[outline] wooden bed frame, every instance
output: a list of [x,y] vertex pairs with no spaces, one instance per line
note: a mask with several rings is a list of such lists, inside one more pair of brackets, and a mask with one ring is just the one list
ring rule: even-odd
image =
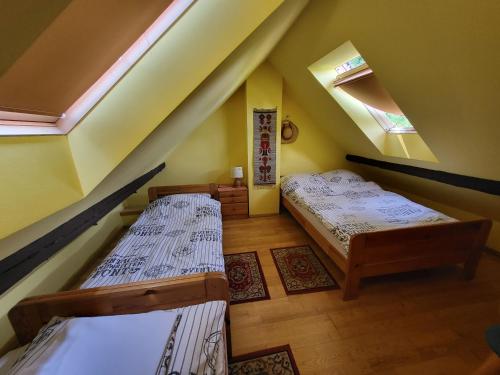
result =
[[[211,301],[224,300],[228,303],[226,311],[229,310],[228,282],[225,273],[210,272],[178,277],[93,288],[66,291],[28,298],[21,301],[10,310],[8,315],[20,345],[27,344],[33,340],[42,326],[49,322],[53,316],[67,317],[84,317],[141,313],[156,310],[165,310],[199,304]],[[231,352],[230,335],[226,334],[228,327],[226,321],[224,327],[224,339],[229,356]]]
[[[229,286],[226,274],[222,272],[208,272],[176,277],[93,288],[64,291],[52,294],[33,297],[22,300],[10,310],[9,317],[19,342],[22,346],[31,341],[36,335],[40,328],[54,316],[91,316],[136,313],[162,309],[169,309],[197,304],[215,300],[223,300],[227,302],[224,330],[224,334],[228,357],[231,358],[232,353],[229,306],[230,302]],[[213,199],[217,199],[217,185],[213,184],[164,186],[151,187],[148,191],[149,201],[168,195],[186,193],[209,193]]]
[[324,252],[330,257],[345,274],[345,281],[343,287],[343,300],[350,300],[358,297],[361,278],[435,267],[452,264],[464,263],[464,277],[468,280],[474,278],[477,266],[492,225],[491,220],[486,219],[429,225],[364,233],[354,235],[350,241],[350,249],[347,257],[319,231],[286,199],[282,198],[282,204],[302,226],[305,230],[317,243]]
[[198,184],[196,185],[187,185],[165,186],[160,186],[150,187],[148,190],[149,203],[161,197],[175,194],[196,193],[206,193],[210,194],[213,199],[219,200],[217,192],[217,184]]

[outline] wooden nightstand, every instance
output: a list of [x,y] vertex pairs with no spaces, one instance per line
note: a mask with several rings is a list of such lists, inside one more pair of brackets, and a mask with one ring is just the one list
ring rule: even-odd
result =
[[236,187],[231,186],[233,185],[218,185],[217,191],[219,199],[221,203],[221,207],[222,215],[223,219],[233,219],[248,218],[248,190],[246,186]]

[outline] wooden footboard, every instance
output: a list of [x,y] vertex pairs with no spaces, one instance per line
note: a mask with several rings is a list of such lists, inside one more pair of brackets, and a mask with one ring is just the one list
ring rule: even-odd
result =
[[473,279],[481,253],[484,248],[491,226],[491,220],[478,220],[431,225],[359,234],[351,238],[344,292],[344,300],[357,298],[360,279],[364,277],[409,271],[435,267],[450,264],[464,263],[464,275],[466,279]]
[[[227,314],[229,310],[229,292],[227,279],[225,273],[213,272],[172,278],[103,287],[67,291],[28,298],[21,301],[9,311],[9,317],[20,344],[23,345],[31,341],[36,335],[40,328],[54,316],[68,317],[73,316],[89,316],[114,315],[146,312],[156,310],[164,310],[204,303],[209,301],[222,300],[227,301]],[[226,315],[226,323],[229,323],[229,315]]]
[[464,277],[469,280],[474,277],[481,253],[484,248],[492,223],[486,219],[421,226],[359,234],[352,237],[350,243],[350,249],[347,259],[343,254],[342,249],[338,249],[324,236],[287,200],[283,199],[282,204],[302,226],[305,230],[346,275],[343,287],[343,300],[355,299],[358,295],[361,279],[365,277],[410,271],[420,269],[430,268],[450,264],[464,264]]

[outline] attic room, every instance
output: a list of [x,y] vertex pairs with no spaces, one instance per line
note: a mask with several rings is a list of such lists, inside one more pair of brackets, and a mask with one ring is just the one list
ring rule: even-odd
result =
[[500,80],[500,2],[493,0],[378,0],[0,0],[0,346],[0,374],[500,374],[500,128],[497,124]]

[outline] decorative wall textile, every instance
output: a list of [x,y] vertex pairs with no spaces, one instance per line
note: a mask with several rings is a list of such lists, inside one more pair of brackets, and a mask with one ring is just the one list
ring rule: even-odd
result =
[[254,159],[253,163],[254,175],[254,185],[272,185],[276,183],[276,133],[277,109],[254,109],[253,115],[254,133]]

